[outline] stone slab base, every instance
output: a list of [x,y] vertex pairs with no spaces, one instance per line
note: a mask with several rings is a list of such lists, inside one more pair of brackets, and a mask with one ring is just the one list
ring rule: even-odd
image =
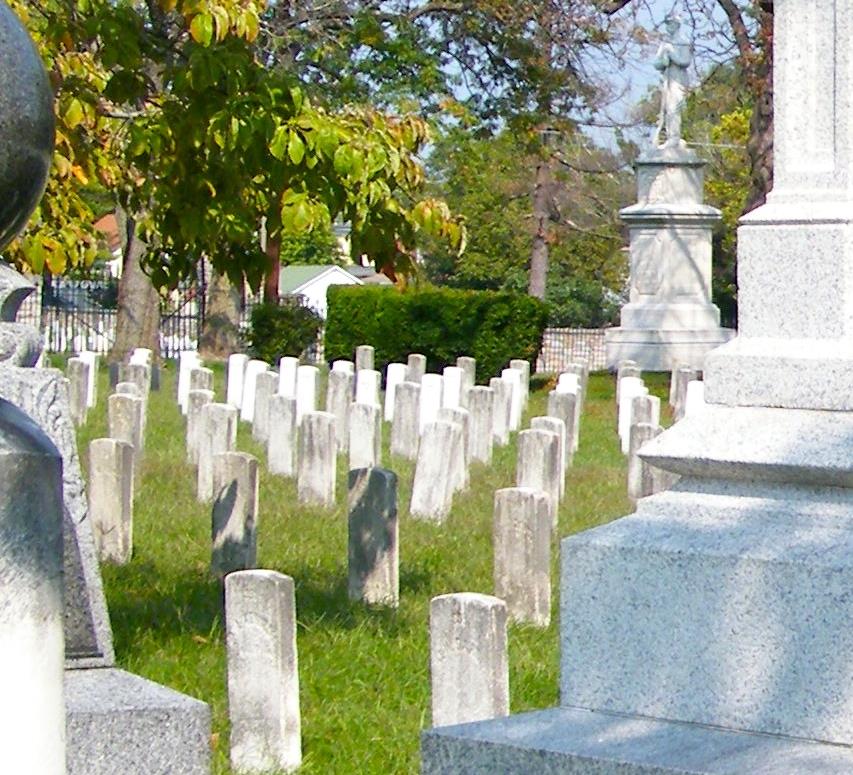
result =
[[69,669],[65,672],[67,773],[73,775],[210,775],[210,711],[206,704],[143,678],[115,668]]
[[564,705],[851,745],[853,739],[853,595],[853,492],[847,488],[683,478],[671,490],[639,500],[635,514],[564,539],[561,545],[561,698]]
[[630,329],[621,327],[606,330],[605,337],[607,367],[613,369],[623,360],[635,360],[643,371],[670,371],[677,366],[691,365],[701,369],[707,353],[729,341],[737,333],[731,329],[720,328],[705,330],[671,330]]
[[705,397],[707,402],[731,405],[849,411],[853,410],[853,343],[849,340],[787,339],[739,336],[710,355],[705,364]]
[[422,734],[422,775],[609,775],[781,775],[837,775],[853,773],[853,749],[790,738],[753,734],[710,727],[563,707],[517,715],[489,721],[431,729]]

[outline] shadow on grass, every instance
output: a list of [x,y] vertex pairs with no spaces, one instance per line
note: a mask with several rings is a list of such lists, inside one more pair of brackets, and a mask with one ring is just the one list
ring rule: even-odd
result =
[[[219,580],[208,574],[188,572],[180,576],[164,576],[154,563],[143,562],[120,569],[106,569],[104,575],[110,594],[109,610],[117,650],[122,651],[125,646],[132,648],[133,642],[138,636],[140,622],[145,622],[145,632],[158,641],[166,641],[176,637],[199,635],[205,637],[222,625],[222,590]],[[120,577],[116,570],[122,571]]]

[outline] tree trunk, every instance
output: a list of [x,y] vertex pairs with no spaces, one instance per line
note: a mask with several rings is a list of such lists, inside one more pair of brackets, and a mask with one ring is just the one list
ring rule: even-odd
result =
[[279,300],[280,251],[281,247],[280,239],[268,239],[266,247],[266,252],[268,259],[267,271],[264,280],[264,289],[263,294],[264,302],[268,303],[277,304]]
[[758,16],[759,26],[758,34],[759,48],[759,55],[753,76],[752,88],[754,103],[747,149],[751,167],[750,190],[747,197],[746,213],[764,203],[767,194],[773,187],[773,128],[774,124],[773,103],[773,6],[772,2],[761,2]]
[[536,182],[532,200],[534,227],[534,233],[529,272],[528,295],[544,300],[545,296],[549,257],[548,232],[548,226],[550,219],[550,203],[552,184],[552,173],[550,159],[542,159],[538,164],[536,172]]
[[107,358],[111,362],[124,362],[135,347],[152,349],[155,362],[159,359],[160,301],[159,296],[150,279],[142,270],[140,261],[148,246],[137,234],[135,220],[122,211],[116,211],[124,240],[122,276],[119,280],[115,340]]
[[233,353],[240,351],[240,340],[239,327],[241,295],[239,289],[232,284],[226,276],[213,270],[211,274],[208,291],[207,314],[199,340],[199,352],[205,359],[223,360]]

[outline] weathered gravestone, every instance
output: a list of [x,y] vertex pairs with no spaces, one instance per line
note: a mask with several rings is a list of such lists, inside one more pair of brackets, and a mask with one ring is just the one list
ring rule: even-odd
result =
[[292,578],[271,570],[244,570],[231,573],[225,578],[225,593],[228,701],[230,725],[230,762],[235,771],[241,773],[291,772],[302,763],[294,582]]
[[624,773],[853,773],[853,571],[853,391],[853,284],[853,81],[850,41],[853,0],[774,0],[775,187],[763,205],[742,218],[739,234],[739,329],[737,338],[705,357],[706,407],[645,444],[640,457],[682,478],[672,489],[639,500],[636,513],[562,540],[561,707],[484,724],[427,733],[422,750],[423,773],[619,772]]
[[[13,321],[21,302],[33,288],[6,265],[0,272],[0,395],[26,413],[44,432],[62,456],[62,518],[63,574],[45,567],[47,579],[63,582],[65,654],[65,769],[57,759],[55,769],[35,769],[15,761],[11,746],[31,741],[37,728],[49,734],[56,728],[55,716],[33,702],[33,690],[54,671],[57,657],[42,659],[37,650],[6,651],[15,656],[3,662],[27,682],[18,692],[13,681],[3,681],[13,718],[3,717],[4,736],[3,769],[17,773],[84,775],[165,775],[177,772],[188,775],[209,773],[210,720],[207,705],[114,667],[112,638],[91,531],[65,382],[59,370],[30,368],[39,357],[38,333]],[[26,221],[40,192],[51,157],[53,94],[31,44],[8,7],[0,2],[0,170],[0,250]],[[45,461],[38,475],[25,478],[39,485],[28,499],[46,519],[51,510],[47,504],[51,464]],[[32,609],[16,617],[13,606],[26,605],[26,597],[17,595],[4,602],[4,611],[23,624],[35,613]],[[22,667],[32,657],[40,663],[39,671],[28,679]],[[50,637],[36,646],[45,648],[62,642]],[[13,726],[17,719],[27,728],[18,736]],[[13,574],[2,573],[4,578],[21,573],[20,559]],[[46,741],[39,755],[48,755],[50,743]],[[26,715],[29,709],[39,715],[37,722]],[[41,118],[30,109],[42,105]],[[58,539],[56,525],[49,531]],[[3,624],[4,636],[11,631]]]
[[551,542],[552,530],[551,503],[546,493],[529,488],[504,488],[496,491],[494,501],[493,545],[494,551],[494,594],[506,602],[509,617],[514,621],[547,627],[550,622],[551,604]]
[[399,600],[399,553],[397,507],[397,475],[393,472],[382,468],[374,467],[350,470],[348,478],[348,592],[350,599],[363,601],[367,603],[397,607]]
[[507,641],[507,612],[505,602],[494,597],[472,593],[460,593],[439,596],[432,599],[430,607],[430,665],[432,696],[432,720],[435,727],[503,716],[509,712],[509,687]]

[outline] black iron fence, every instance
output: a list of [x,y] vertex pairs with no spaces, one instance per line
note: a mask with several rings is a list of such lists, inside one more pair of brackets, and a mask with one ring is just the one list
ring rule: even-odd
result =
[[[118,281],[114,278],[86,279],[72,279],[59,277],[45,281],[37,280],[37,290],[22,306],[17,317],[19,321],[28,323],[40,329],[46,352],[73,353],[87,350],[107,354],[115,341],[118,293]],[[199,280],[181,285],[160,299],[160,349],[162,357],[175,359],[180,351],[196,349],[206,316],[206,286],[203,276]],[[248,330],[252,307],[258,302],[256,297],[247,294],[242,303],[239,325],[242,334]],[[322,330],[317,341],[302,357],[309,362],[320,362],[324,356]],[[290,303],[307,305],[307,300],[302,296],[289,298]]]

